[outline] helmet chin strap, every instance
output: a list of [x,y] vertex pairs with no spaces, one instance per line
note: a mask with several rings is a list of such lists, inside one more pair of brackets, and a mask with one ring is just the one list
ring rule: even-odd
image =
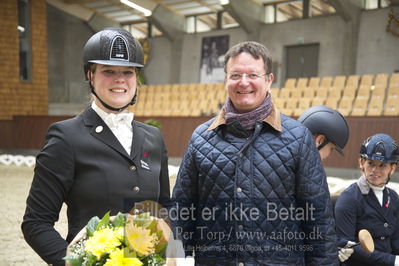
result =
[[318,146],[317,149],[320,150],[330,142],[327,138],[326,138],[323,143]]
[[[387,185],[389,183],[391,174],[389,172],[388,175],[387,179],[385,179],[385,181],[384,185]],[[365,178],[367,183],[372,185],[374,184],[371,184],[367,178]],[[363,170],[363,168],[361,168],[363,172],[364,177],[365,175],[365,174]]]
[[391,174],[389,172],[388,174],[388,178],[386,180],[385,185],[387,185],[389,183]]
[[109,105],[104,102],[96,93],[93,86],[92,87],[91,81],[89,78],[89,83],[91,90],[92,94],[94,94],[96,96],[103,106],[109,110],[117,112],[121,112],[126,109],[129,105],[133,105],[136,101],[136,92],[135,94],[130,102],[124,106],[120,108],[116,108]]

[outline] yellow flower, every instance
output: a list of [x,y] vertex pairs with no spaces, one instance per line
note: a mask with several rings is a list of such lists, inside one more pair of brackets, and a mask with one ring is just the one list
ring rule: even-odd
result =
[[125,257],[124,255],[124,251],[121,249],[115,249],[114,251],[110,253],[110,258],[108,259],[104,265],[105,266],[121,266],[125,265],[134,266],[140,266],[144,264],[137,258]]
[[122,243],[124,239],[124,226],[120,226],[122,227],[118,227],[113,229],[115,232],[117,237],[120,241]]
[[121,235],[120,231],[114,230],[110,228],[104,228],[94,232],[92,237],[89,238],[85,244],[85,251],[89,252],[96,256],[98,260],[99,259],[100,259],[103,254],[112,252],[115,248],[121,245],[120,238],[121,240]]
[[151,231],[145,228],[137,226],[134,223],[130,222],[125,226],[126,231],[126,235],[128,242],[135,251],[142,255],[147,255],[151,254],[155,252],[155,246],[157,243],[157,237],[155,234],[151,234]]

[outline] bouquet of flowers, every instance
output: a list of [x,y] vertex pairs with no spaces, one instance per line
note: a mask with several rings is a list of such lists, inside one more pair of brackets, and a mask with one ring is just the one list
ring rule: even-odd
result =
[[118,213],[115,217],[110,217],[109,212],[100,220],[98,217],[93,217],[88,223],[85,229],[81,231],[68,248],[68,254],[64,259],[69,266],[86,265],[84,266],[99,265],[113,266],[120,265],[154,265],[154,266],[167,264],[166,253],[169,238],[173,239],[171,231],[169,227],[164,220],[153,217],[146,213],[134,215]]

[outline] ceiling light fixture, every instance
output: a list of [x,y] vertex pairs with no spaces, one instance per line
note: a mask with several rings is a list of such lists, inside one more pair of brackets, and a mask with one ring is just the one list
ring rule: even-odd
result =
[[120,2],[126,5],[143,13],[145,17],[151,16],[152,12],[151,11],[136,4],[128,0],[120,0]]
[[220,0],[220,4],[222,5],[226,5],[229,4],[229,0]]

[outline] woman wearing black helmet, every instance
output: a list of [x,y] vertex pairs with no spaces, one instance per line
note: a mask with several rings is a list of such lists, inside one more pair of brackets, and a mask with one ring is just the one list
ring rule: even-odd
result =
[[320,105],[318,106],[314,106],[306,110],[298,119],[298,121],[305,125],[312,133],[315,137],[315,142],[319,151],[321,159],[324,160],[329,157],[334,149],[336,149],[343,156],[343,150],[349,138],[349,128],[345,119],[341,113],[336,110],[330,108],[330,107]]
[[[128,113],[126,108],[135,102],[137,94],[137,73],[143,66],[143,53],[139,42],[127,31],[117,28],[107,28],[93,35],[87,42],[83,51],[84,71],[94,98],[92,104],[81,114],[72,119],[54,123],[48,130],[44,147],[37,157],[34,177],[27,201],[27,206],[22,225],[22,229],[25,239],[31,246],[47,263],[55,265],[66,265],[62,259],[65,255],[68,244],[93,215],[101,217],[109,210],[113,216],[119,211],[128,213],[135,203],[144,200],[154,200],[162,203],[168,201],[170,193],[169,189],[168,164],[166,148],[160,132],[157,128],[135,121],[132,113]],[[65,241],[54,228],[54,224],[57,220],[63,203],[68,205],[68,234]]]
[[336,225],[338,238],[358,242],[357,235],[360,229],[367,229],[373,238],[375,246],[375,251],[371,253],[367,253],[359,246],[354,246],[354,252],[350,258],[341,265],[399,265],[399,198],[397,193],[386,186],[395,170],[399,159],[398,147],[394,140],[388,135],[384,134],[376,134],[364,141],[360,150],[359,166],[362,172],[362,175],[357,182],[349,186],[339,197],[335,207]]

